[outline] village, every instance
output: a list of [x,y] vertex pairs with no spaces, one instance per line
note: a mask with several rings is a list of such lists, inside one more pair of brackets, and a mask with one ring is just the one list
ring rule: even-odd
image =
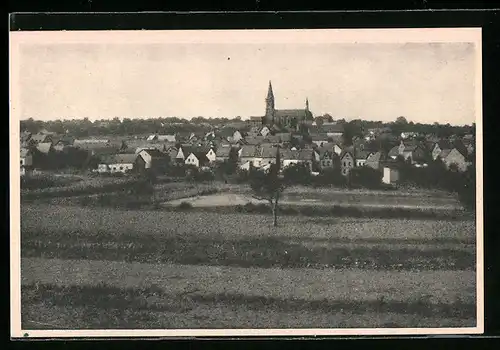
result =
[[[214,125],[204,125],[204,131],[163,133],[155,132],[149,134],[76,137],[68,133],[59,134],[49,130],[40,130],[35,133],[25,130],[21,130],[20,145],[21,149],[20,170],[21,176],[26,176],[75,169],[85,170],[99,175],[120,174],[137,174],[147,170],[159,175],[178,173],[175,169],[184,168],[213,173],[222,164],[233,163],[235,172],[253,169],[267,171],[276,161],[276,152],[280,153],[280,168],[285,169],[301,163],[313,176],[321,174],[339,174],[347,179],[354,169],[370,168],[380,172],[380,182],[389,185],[396,185],[400,178],[399,170],[402,162],[414,168],[427,167],[430,163],[439,161],[448,169],[464,173],[474,158],[475,135],[471,133],[441,137],[435,134],[416,133],[406,130],[407,121],[397,127],[402,131],[396,134],[389,126],[358,131],[354,135],[347,130],[348,125],[344,120],[336,121],[330,116],[313,117],[307,99],[305,109],[277,110],[274,106],[274,95],[270,81],[266,103],[266,115],[261,117],[251,117],[247,120],[239,119]],[[163,129],[169,129],[162,122]]]

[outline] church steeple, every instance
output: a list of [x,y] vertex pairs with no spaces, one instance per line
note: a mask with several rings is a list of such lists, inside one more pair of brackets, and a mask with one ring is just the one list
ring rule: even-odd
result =
[[306,103],[305,101],[306,105],[306,111],[309,111],[309,102],[307,97],[306,99]]
[[269,81],[268,93],[266,99],[266,104],[265,123],[271,126],[274,122],[274,116],[275,112],[274,97],[271,81]]

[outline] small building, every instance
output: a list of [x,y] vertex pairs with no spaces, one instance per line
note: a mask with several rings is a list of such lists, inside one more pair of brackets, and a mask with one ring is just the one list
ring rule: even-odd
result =
[[168,156],[164,153],[156,149],[144,149],[140,151],[139,150],[138,155],[142,157],[145,163],[145,169],[165,170],[168,162]]
[[145,169],[145,162],[143,158],[137,154],[116,154],[112,155],[103,156],[100,162],[99,162],[97,171],[100,173],[124,173],[137,172]]
[[383,173],[382,182],[386,184],[396,184],[399,180],[399,170],[396,168],[392,166],[388,165],[384,165],[383,168]]

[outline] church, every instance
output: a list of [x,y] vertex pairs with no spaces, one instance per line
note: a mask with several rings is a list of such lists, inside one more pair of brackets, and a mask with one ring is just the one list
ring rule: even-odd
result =
[[271,126],[276,125],[280,127],[292,128],[298,130],[300,125],[313,120],[313,114],[310,112],[308,99],[306,97],[305,108],[303,109],[276,109],[275,106],[274,96],[271,81],[269,81],[268,93],[265,101],[266,105],[265,115],[262,119],[262,124],[270,127]]

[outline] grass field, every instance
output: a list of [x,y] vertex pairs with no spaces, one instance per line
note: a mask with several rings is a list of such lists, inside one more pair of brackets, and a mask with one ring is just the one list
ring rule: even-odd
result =
[[23,204],[21,209],[22,299],[22,326],[28,329],[53,328],[194,328],[325,327],[452,327],[475,326],[475,221],[415,220],[393,219],[388,220],[297,216],[282,218],[280,228],[272,227],[269,215],[192,212],[133,211],[48,205]]

